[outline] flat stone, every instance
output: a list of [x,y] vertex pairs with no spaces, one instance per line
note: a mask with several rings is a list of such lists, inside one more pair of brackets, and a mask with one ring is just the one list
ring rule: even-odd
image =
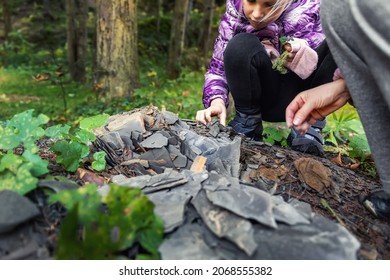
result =
[[214,234],[220,238],[226,238],[234,243],[248,255],[252,255],[256,251],[257,245],[255,242],[253,237],[254,231],[250,222],[222,208],[215,206],[207,199],[205,191],[204,190],[199,192],[197,196],[192,201],[192,203],[201,217],[203,221]]
[[188,159],[187,158],[187,157],[182,154],[179,149],[172,145],[169,145],[168,148],[170,155],[175,155],[175,159],[174,157],[173,164],[174,164],[176,168],[183,168],[187,166]]
[[273,230],[259,225],[255,225],[255,239],[258,247],[253,259],[294,260],[327,260],[356,259],[357,254],[360,244],[355,237],[351,234],[343,227],[319,215],[314,215],[312,224],[301,224],[293,226],[280,224],[277,230]]
[[44,188],[48,188],[52,190],[57,193],[58,192],[66,190],[76,189],[80,187],[77,183],[73,182],[74,181],[67,182],[52,180],[39,180],[38,185],[38,187]]
[[230,187],[222,190],[210,191],[206,191],[208,199],[214,204],[230,211],[244,218],[253,219],[262,224],[274,228],[278,228],[272,211],[273,205],[271,197],[268,193],[252,187],[242,187],[238,188],[234,187]]
[[275,220],[279,222],[283,222],[290,225],[301,224],[310,224],[310,222],[305,216],[305,214],[301,214],[298,210],[291,205],[284,201],[282,197],[280,196],[271,196],[274,205],[273,210],[273,214],[275,218]]
[[155,148],[160,148],[164,147],[168,145],[168,138],[157,132],[153,134],[140,143],[144,148],[152,149]]
[[113,149],[116,151],[119,150],[123,150],[125,146],[125,145],[121,138],[119,133],[117,132],[110,132],[106,134],[105,134],[100,137],[101,139],[102,140]]
[[169,111],[164,110],[161,112],[162,114],[166,124],[171,125],[175,124],[179,119],[179,117],[175,114]]
[[147,132],[146,131],[143,116],[141,112],[136,112],[129,115],[129,114],[118,115],[111,121],[107,124],[107,129],[110,131],[115,131],[123,129],[127,129],[129,131],[137,131],[141,133]]
[[0,234],[5,233],[10,231],[19,225],[24,223],[32,219],[40,214],[38,208],[27,198],[16,193],[8,190],[0,191]]
[[141,159],[148,160],[150,165],[152,166],[152,164],[166,168],[171,168],[175,167],[170,157],[168,150],[164,147],[162,148],[158,148],[150,150],[147,152],[140,155],[139,159]]
[[191,196],[181,193],[174,193],[167,191],[154,192],[156,193],[147,194],[148,198],[155,204],[154,213],[160,217],[163,221],[164,225],[164,232],[168,233],[172,231],[179,226],[183,224],[185,208]]
[[218,254],[205,243],[203,236],[203,232],[200,226],[196,224],[185,224],[180,227],[173,233],[169,237],[165,239],[159,248],[159,251],[163,260],[215,260],[219,259]]
[[150,175],[138,176],[129,178],[121,174],[119,175],[113,176],[111,179],[112,182],[119,185],[124,186],[136,188],[144,188],[149,182],[151,178],[151,176]]

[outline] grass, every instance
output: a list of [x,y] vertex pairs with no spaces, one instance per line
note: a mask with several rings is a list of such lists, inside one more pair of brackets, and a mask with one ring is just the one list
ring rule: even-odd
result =
[[178,80],[166,80],[163,73],[163,69],[146,71],[141,74],[141,86],[131,99],[114,100],[109,106],[100,102],[90,86],[67,81],[66,75],[62,82],[56,77],[51,76],[50,80],[38,81],[32,77],[37,75],[37,71],[30,67],[21,67],[17,68],[0,68],[0,121],[10,119],[13,115],[29,109],[34,109],[36,114],[42,113],[48,116],[53,120],[64,120],[65,115],[67,120],[74,121],[80,117],[104,113],[114,114],[152,104],[160,109],[164,109],[177,113],[181,118],[194,119],[197,111],[203,108],[201,99],[202,95],[203,73],[185,70]]
[[[70,120],[73,117],[72,112],[81,104],[94,96],[92,90],[86,86],[71,82],[60,82],[57,77],[52,79],[43,81],[37,81],[31,77],[38,75],[33,69],[28,67],[22,68],[4,68],[0,69],[0,120],[10,119],[13,115],[29,109],[34,109],[38,115],[39,112],[47,115],[54,120],[63,118],[67,115]],[[66,100],[66,106],[64,102],[64,96]],[[65,112],[65,106],[67,110]]]

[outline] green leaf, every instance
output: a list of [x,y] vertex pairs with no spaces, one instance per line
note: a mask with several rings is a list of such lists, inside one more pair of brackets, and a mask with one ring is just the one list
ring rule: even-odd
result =
[[160,254],[159,253],[158,249],[163,240],[164,231],[163,230],[163,224],[162,220],[158,217],[156,216],[154,220],[152,222],[150,227],[140,233],[140,243],[142,246],[144,248],[154,256],[158,256]]
[[1,172],[7,169],[11,171],[12,173],[16,174],[18,169],[21,165],[23,163],[23,159],[19,156],[14,154],[7,154],[3,156],[2,155],[0,162],[0,172]]
[[92,162],[92,168],[97,171],[100,171],[105,170],[106,166],[106,161],[105,159],[106,153],[103,151],[99,152],[94,153],[93,157],[95,160],[96,161]]
[[49,172],[48,167],[48,161],[46,160],[44,160],[39,156],[35,154],[34,154],[29,150],[25,150],[25,153],[24,151],[23,156],[28,163],[29,161],[32,165],[31,173],[36,177],[46,174]]
[[80,127],[81,129],[90,130],[94,128],[100,127],[104,125],[106,125],[105,124],[109,117],[109,115],[105,114],[95,116],[86,118],[80,121]]
[[89,147],[83,144],[75,142],[69,143],[66,141],[61,141],[54,144],[51,148],[57,155],[57,162],[63,165],[67,171],[74,172],[77,170],[81,161],[89,152]]
[[45,135],[53,140],[64,139],[64,135],[65,135],[69,134],[70,126],[68,125],[63,125],[59,124],[59,125],[52,126],[46,129],[45,131]]
[[371,153],[369,145],[365,135],[356,135],[350,139],[350,141],[348,145],[348,151],[350,156],[355,158],[359,158],[363,160],[368,157],[369,154]]
[[92,133],[86,130],[81,130],[76,133],[76,136],[79,142],[86,144],[87,144],[96,140],[96,136]]
[[96,191],[96,186],[91,185],[75,190],[62,192],[55,194],[50,197],[50,202],[61,202],[70,210],[69,213],[60,229],[59,249],[57,252],[57,258],[64,259],[106,259],[123,258],[118,253],[133,246],[137,241],[143,247],[145,251],[150,252],[150,255],[141,255],[140,258],[147,259],[159,259],[158,248],[162,241],[163,237],[163,226],[161,220],[154,215],[154,206],[151,202],[138,188],[132,189],[111,184],[109,194],[103,198],[98,195]]
[[4,171],[0,173],[0,190],[11,190],[21,195],[25,195],[26,194],[37,187],[38,179],[31,175],[30,168],[31,170],[31,164],[24,163],[17,169],[16,174],[10,171]]
[[40,138],[44,135],[44,130],[40,126],[47,123],[50,119],[46,116],[41,114],[36,118],[32,116],[33,110],[30,110],[14,115],[12,119],[7,123],[6,128],[0,135],[0,149],[10,150],[22,144],[26,149],[30,149],[35,146],[35,141]]

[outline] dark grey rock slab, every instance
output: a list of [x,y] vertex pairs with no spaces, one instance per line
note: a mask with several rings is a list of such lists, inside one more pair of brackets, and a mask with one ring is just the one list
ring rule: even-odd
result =
[[119,133],[115,131],[114,132],[110,132],[105,134],[100,137],[101,139],[102,140],[113,149],[116,151],[119,150],[123,150],[125,146],[125,145],[121,138]]
[[215,206],[207,199],[205,191],[204,190],[199,192],[197,196],[191,201],[203,221],[214,234],[220,238],[226,238],[234,243],[248,255],[252,255],[256,250],[257,245],[254,240],[253,236],[254,232],[252,225],[249,221],[238,216],[233,213],[222,208]]
[[291,205],[298,211],[299,211],[301,215],[305,217],[306,219],[311,220],[314,214],[314,212],[313,212],[310,204],[302,201],[300,201],[294,198],[293,198],[288,201],[288,203]]
[[160,148],[152,149],[140,155],[139,158],[140,159],[148,160],[150,165],[150,166],[155,165],[165,168],[171,168],[175,167],[170,157],[168,150],[164,147]]
[[356,259],[360,244],[355,237],[348,232],[345,228],[319,215],[314,215],[312,223],[308,225],[301,224],[293,226],[280,224],[277,230],[266,228],[257,224],[255,227],[255,239],[258,246],[257,250],[254,256],[255,259],[290,260],[327,260]]
[[258,189],[250,187],[239,187],[241,188],[231,187],[226,189],[213,191],[206,191],[208,199],[214,204],[230,211],[244,218],[253,219],[262,224],[276,229],[277,225],[272,211],[273,205],[271,196],[267,193]]
[[181,153],[179,149],[172,145],[169,145],[168,148],[169,154],[170,152],[171,160],[173,157],[173,164],[174,164],[176,168],[183,168],[187,166],[188,158]]
[[305,214],[301,214],[298,210],[291,205],[284,201],[282,197],[280,196],[271,196],[274,205],[273,210],[273,214],[277,222],[283,222],[290,225],[301,224],[310,224],[310,222],[305,216]]
[[157,132],[153,134],[140,143],[144,148],[152,149],[155,148],[160,148],[164,147],[168,145],[168,138]]
[[164,110],[161,112],[164,120],[166,124],[171,125],[175,124],[178,120],[179,122],[179,117],[175,114],[169,111]]
[[10,231],[16,227],[32,219],[40,214],[38,209],[29,199],[14,192],[8,190],[0,191],[0,233],[5,233]]
[[187,223],[180,227],[173,233],[166,238],[163,242],[159,248],[159,251],[163,260],[215,260],[220,259],[217,253],[205,243],[202,228],[197,224]]
[[47,241],[47,237],[41,233],[36,231],[36,229],[33,224],[26,223],[19,226],[11,231],[7,233],[0,233],[0,260],[49,260],[51,257],[46,243]]
[[149,182],[152,176],[149,175],[137,176],[129,178],[121,174],[119,175],[113,176],[111,179],[112,182],[119,185],[124,186],[136,188],[144,188]]
[[161,191],[156,193],[147,194],[148,197],[155,205],[154,213],[160,217],[163,221],[164,225],[164,229],[165,233],[170,232],[179,226],[183,224],[184,218],[185,208],[191,196],[187,194],[178,192]]
[[66,190],[76,189],[80,187],[78,184],[72,181],[67,182],[63,181],[49,180],[39,180],[38,185],[38,187],[43,188],[48,188],[57,193],[58,192]]

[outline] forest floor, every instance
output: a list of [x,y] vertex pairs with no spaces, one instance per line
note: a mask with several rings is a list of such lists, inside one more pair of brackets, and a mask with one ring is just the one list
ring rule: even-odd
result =
[[[344,161],[349,162],[348,158],[343,158],[340,162],[340,157],[331,153],[325,153],[325,157],[323,158],[297,152],[290,149],[278,146],[258,145],[253,145],[253,143],[244,141],[242,145],[242,161],[254,156],[258,158],[260,154],[268,160],[264,165],[269,167],[268,170],[285,170],[288,172],[282,172],[278,171],[280,175],[276,177],[277,182],[274,189],[275,193],[281,194],[286,198],[295,198],[310,204],[313,211],[326,217],[342,225],[360,241],[361,247],[358,257],[360,259],[390,259],[390,223],[375,217],[365,208],[361,202],[364,196],[370,192],[381,188],[380,182],[348,168],[335,163],[343,164]],[[333,190],[320,193],[314,189],[303,183],[301,177],[293,163],[302,158],[311,159],[320,162],[331,171],[332,183]],[[268,177],[275,180],[274,174],[268,171],[263,173],[260,179]]]
[[[243,137],[241,147],[241,156],[240,161],[243,170],[252,165],[257,165],[262,167],[250,172],[242,172],[242,176],[253,182],[262,181],[273,187],[269,191],[275,194],[281,194],[285,199],[295,198],[311,205],[313,211],[330,219],[342,225],[360,241],[361,247],[358,253],[358,259],[380,260],[385,259],[390,259],[390,223],[374,217],[361,203],[361,199],[371,191],[380,189],[381,185],[377,179],[373,179],[347,167],[336,164],[334,159],[337,155],[325,152],[325,157],[318,157],[297,152],[290,149],[275,145],[271,145],[260,142],[255,142]],[[305,158],[319,162],[331,171],[332,184],[328,190],[321,192],[310,187],[304,183],[294,163],[299,159]],[[78,174],[71,174],[64,172],[62,167],[55,163],[54,156],[45,145],[40,145],[41,155],[50,161],[49,169],[52,175],[63,175],[77,182],[81,182]],[[49,234],[50,251],[54,250],[57,228],[60,221],[53,222],[46,218],[47,224],[41,225],[50,229]],[[205,127],[193,124],[192,128],[200,135],[206,135]],[[117,171],[96,174],[108,179],[113,175],[118,175]],[[348,159],[339,159],[339,164]]]

